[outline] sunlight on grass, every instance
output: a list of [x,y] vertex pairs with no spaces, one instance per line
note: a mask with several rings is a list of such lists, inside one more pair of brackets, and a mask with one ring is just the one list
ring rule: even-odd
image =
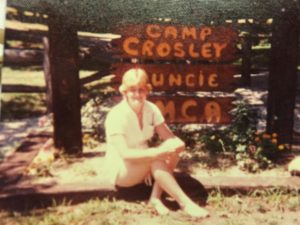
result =
[[[12,69],[8,67],[3,67],[2,70],[2,84],[20,84],[24,85],[41,86],[45,86],[45,81],[44,74],[43,70],[32,70],[28,69],[20,70]],[[82,78],[87,77],[97,72],[98,71],[86,71],[84,70],[79,72],[80,78]]]
[[289,210],[290,211],[295,212],[300,209],[300,198],[299,194],[297,190],[288,190],[284,188],[268,188],[260,190],[258,189],[248,193],[246,196],[242,196],[242,195],[238,193],[234,195],[229,197],[224,195],[221,191],[217,189],[210,192],[208,198],[207,203],[217,209],[223,212],[235,213],[239,214],[256,213],[263,213],[275,210],[282,212]]
[[1,120],[6,120],[19,119],[37,116],[39,116],[45,113],[46,112],[45,99],[45,94],[40,94],[34,93],[30,94],[24,93],[2,93],[1,96]]
[[[46,112],[45,99],[45,93],[1,93],[1,120],[6,120],[19,119],[36,116],[40,116]],[[41,70],[34,70],[30,69],[26,70],[20,70],[12,69],[8,67],[3,67],[2,72],[2,84],[18,85],[39,86],[44,87],[45,85],[44,72]],[[80,79],[92,75],[97,71],[80,71]]]
[[[53,202],[52,206],[44,209],[36,209],[28,211],[19,212],[11,211],[0,211],[0,220],[7,224],[15,225],[16,224],[29,225],[33,224],[37,225],[82,224],[95,224],[118,225],[123,224],[138,225],[136,224],[151,225],[161,224],[168,225],[201,224],[202,220],[189,217],[183,214],[182,210],[172,211],[169,215],[161,216],[156,215],[151,207],[147,205],[145,201],[137,201],[133,202],[122,200],[110,199],[106,198],[104,199],[94,199],[80,204],[74,205],[69,201]],[[297,213],[300,209],[300,197],[297,191],[271,188],[271,189],[258,190],[251,192],[246,195],[237,194],[230,196],[225,195],[217,189],[209,193],[206,207],[210,210],[212,217],[204,220],[206,225],[212,225],[219,224],[224,225],[265,224],[269,225],[280,224],[298,224],[298,220]]]
[[[127,202],[121,201],[110,200],[106,199],[102,200],[95,199],[84,203],[72,206],[67,202],[62,203],[58,204],[54,202],[53,206],[46,209],[39,209],[21,213],[12,212],[8,213],[2,213],[2,218],[4,222],[11,224],[17,224],[28,225],[33,224],[37,225],[72,224],[105,224],[109,225],[120,224],[127,224],[125,220],[129,220],[130,212],[132,213],[133,208],[129,206]],[[13,223],[14,220],[17,223]]]
[[45,81],[43,73],[43,71],[37,70],[38,71],[32,70],[15,70],[7,67],[3,67],[2,70],[2,84],[20,84],[24,85],[41,86],[45,86]]

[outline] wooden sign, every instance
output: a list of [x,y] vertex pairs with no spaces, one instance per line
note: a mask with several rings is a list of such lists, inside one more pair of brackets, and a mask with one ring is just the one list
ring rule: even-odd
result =
[[196,27],[176,25],[145,24],[147,25],[131,25],[118,29],[116,33],[121,34],[121,38],[113,41],[113,44],[116,48],[121,50],[118,56],[125,58],[162,59],[165,60],[183,59],[207,61],[231,61],[236,59],[237,47],[236,43],[237,39],[237,33],[231,26],[206,26]]
[[232,102],[236,98],[230,97],[221,97],[217,98],[207,97],[195,97],[181,96],[177,96],[173,98],[165,96],[160,96],[158,97],[150,97],[149,99],[159,107],[166,120],[166,122],[171,123],[189,123],[212,124],[227,124],[231,122],[231,116],[228,112],[234,108]]
[[143,69],[147,72],[149,79],[154,91],[225,91],[229,92],[234,90],[236,86],[235,83],[234,75],[239,73],[239,70],[237,66],[221,64],[215,65],[200,65],[178,64],[123,64],[119,63],[113,65],[114,74],[116,75],[114,81],[121,84],[122,76],[125,72],[131,68],[137,67]]
[[[211,124],[227,124],[231,122],[232,117],[229,112],[235,107],[232,103],[235,99],[234,97],[207,97],[185,96],[176,96],[172,97],[168,96],[149,96],[148,99],[157,105],[161,111],[167,123],[188,123]],[[115,101],[117,102],[121,100],[121,97],[115,97]]]

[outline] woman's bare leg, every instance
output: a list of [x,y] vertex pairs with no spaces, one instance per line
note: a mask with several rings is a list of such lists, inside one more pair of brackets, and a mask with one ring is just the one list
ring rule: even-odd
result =
[[163,204],[160,198],[163,191],[161,187],[159,186],[158,182],[155,181],[149,201],[149,203],[153,206],[157,213],[161,215],[165,215],[169,213],[169,209]]
[[[150,205],[151,203],[155,209],[160,215],[164,215],[168,213],[169,211],[170,210],[166,207],[164,205],[161,201],[161,196],[163,192],[162,188],[159,186],[158,182],[155,181],[153,187],[151,195],[149,201]],[[174,154],[167,160],[166,161],[167,166],[169,170],[169,171],[173,172],[179,160],[179,158],[178,154]]]
[[129,187],[143,182],[145,177],[151,170],[151,162],[147,163],[133,163],[124,161],[124,163],[120,169],[118,176],[117,175],[116,185],[123,187]]
[[208,212],[197,205],[184,193],[176,181],[172,174],[172,172],[165,161],[158,160],[148,164],[132,163],[125,162],[116,180],[116,184],[120,186],[127,187],[132,186],[136,184],[141,183],[149,172],[151,170],[153,176],[159,188],[156,190],[154,190],[154,196],[160,196],[163,188],[168,194],[176,200],[182,209],[188,214],[192,216],[203,217],[207,216]]
[[[120,186],[126,186],[124,187],[132,186],[139,183],[143,182],[143,181],[145,177],[151,170],[151,162],[135,163],[130,162],[126,161],[123,161],[123,163],[120,169],[117,179],[116,184]],[[172,171],[173,171],[179,159],[179,158],[178,154],[174,154],[168,161],[167,159],[167,164],[171,172]],[[162,192],[161,188],[157,185],[153,185],[157,187],[152,191],[154,197],[160,198]]]
[[204,217],[208,216],[208,212],[204,209],[200,207],[191,200],[182,190],[173,176],[167,165],[164,161],[156,161],[151,164],[151,170],[154,177],[159,186],[178,202],[178,203],[183,210],[188,214],[192,216],[200,217]]

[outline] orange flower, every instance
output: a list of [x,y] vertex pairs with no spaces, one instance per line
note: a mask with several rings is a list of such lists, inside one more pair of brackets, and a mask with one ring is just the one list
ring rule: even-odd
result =
[[272,138],[271,137],[271,135],[266,133],[264,135],[263,133],[263,138],[266,139]]
[[272,133],[272,138],[277,138],[278,137],[277,133]]
[[89,139],[90,137],[90,135],[88,134],[84,134],[83,137],[83,139]]
[[285,149],[284,145],[279,145],[278,148],[280,151],[284,150]]
[[255,142],[259,142],[260,140],[259,136],[258,138],[257,136],[255,139]]
[[261,132],[260,131],[256,131],[255,134],[256,136],[257,134],[257,136],[261,134]]
[[277,144],[277,140],[278,139],[274,138],[270,141],[274,144]]

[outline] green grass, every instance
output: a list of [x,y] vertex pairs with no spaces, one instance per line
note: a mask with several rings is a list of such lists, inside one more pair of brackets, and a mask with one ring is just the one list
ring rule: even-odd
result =
[[256,191],[243,195],[237,193],[231,196],[227,196],[223,194],[217,189],[210,192],[207,201],[206,208],[211,212],[211,217],[203,221],[200,219],[191,218],[185,215],[181,210],[173,211],[168,215],[164,216],[160,216],[156,215],[152,208],[147,205],[145,201],[136,201],[132,202],[121,200],[97,199],[91,200],[81,204],[73,205],[69,202],[65,201],[59,204],[54,202],[52,206],[44,209],[38,209],[20,212],[10,211],[0,211],[0,220],[4,224],[15,225],[19,224],[26,225],[43,225],[76,224],[98,224],[115,225],[126,224],[135,225],[139,224],[148,225],[162,224],[167,225],[201,224],[212,225],[239,225],[262,224],[272,225],[293,224],[299,224],[298,213],[300,209],[300,197],[298,191],[289,191],[282,189],[276,189],[266,189]]
[[[45,99],[45,94],[41,93],[1,93],[1,120],[8,120],[21,119],[25,118],[38,116],[42,115],[46,112]],[[37,70],[29,69],[19,70],[13,69],[6,67],[2,67],[2,84],[18,85],[41,86],[41,87],[45,86],[44,74],[42,70]],[[82,78],[91,75],[96,71],[80,71],[80,77]]]
[[43,71],[39,70],[15,70],[7,67],[3,67],[2,70],[2,84],[15,84],[24,85],[41,86],[45,86],[45,82],[44,78]]
[[95,224],[110,225],[133,224],[141,224],[142,221],[151,221],[149,222],[157,221],[153,224],[167,224],[182,225],[185,223],[181,223],[171,218],[161,217],[154,216],[150,208],[143,203],[139,202],[131,203],[133,202],[126,202],[122,200],[110,200],[106,199],[102,200],[95,199],[84,203],[72,206],[68,203],[59,205],[54,204],[54,206],[40,210],[34,210],[26,212],[12,212],[14,211],[6,212],[2,211],[0,214],[0,218],[5,224],[36,225],[49,225],[82,224]]
[[[26,69],[20,70],[12,69],[8,67],[3,67],[2,70],[2,84],[15,84],[24,85],[41,86],[45,86],[44,72],[41,70]],[[81,78],[86,77],[92,74],[97,71],[80,71],[80,76]]]
[[5,120],[6,121],[10,120],[27,118],[32,117],[40,116],[46,113],[45,98],[45,94],[39,94],[35,93],[31,94],[25,93],[2,93],[1,96],[1,120]]
[[226,211],[238,213],[253,213],[266,212],[274,210],[283,211],[293,211],[295,212],[300,210],[300,196],[297,190],[287,190],[283,188],[265,188],[267,189],[257,190],[250,192],[245,196],[238,193],[234,195],[229,197],[222,194],[219,190],[215,190],[210,193],[208,199],[208,204],[210,204],[222,211]]
[[[39,93],[1,93],[1,120],[8,120],[21,119],[30,117],[39,116],[46,112],[45,101],[45,94]],[[43,71],[33,70],[14,70],[7,67],[2,67],[2,84],[21,85],[46,86],[43,75]]]

